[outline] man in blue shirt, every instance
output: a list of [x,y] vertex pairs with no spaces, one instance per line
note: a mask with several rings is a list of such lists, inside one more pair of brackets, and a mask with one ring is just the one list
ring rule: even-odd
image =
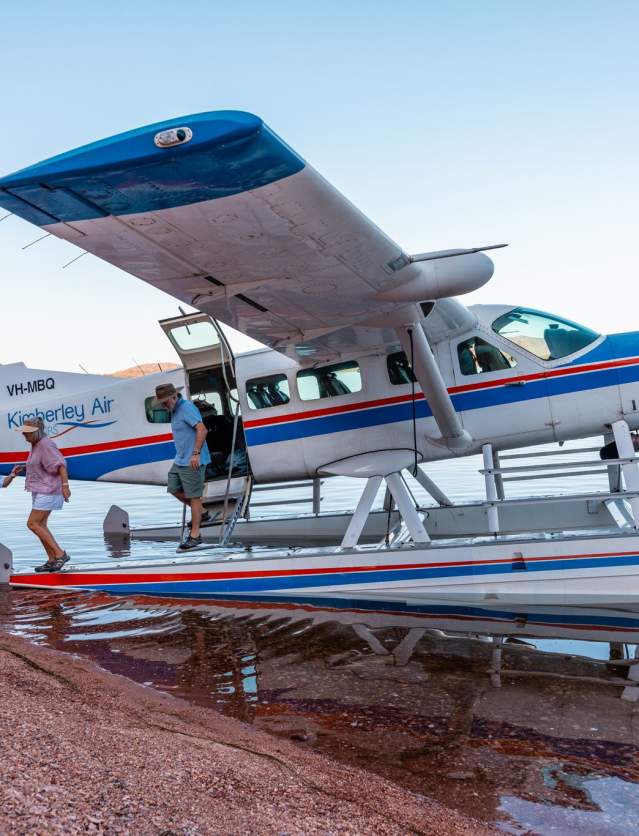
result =
[[204,489],[206,465],[212,460],[206,443],[207,431],[199,411],[195,405],[183,397],[172,383],[157,385],[155,392],[155,402],[171,412],[171,425],[176,451],[175,461],[168,474],[167,490],[181,502],[191,508],[191,533],[179,546],[179,550],[186,551],[201,545],[200,526],[203,512],[202,499]]

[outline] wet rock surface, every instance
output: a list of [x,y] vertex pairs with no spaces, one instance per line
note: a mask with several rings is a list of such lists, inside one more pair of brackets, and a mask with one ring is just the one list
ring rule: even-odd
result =
[[[335,610],[253,602],[180,602],[140,598],[115,600],[105,595],[31,595],[7,601],[4,622],[39,642],[94,658],[104,668],[225,715],[253,725],[253,732],[301,756],[326,755],[350,786],[352,774],[402,787],[411,799],[430,799],[459,812],[459,827],[473,816],[486,824],[545,833],[535,806],[554,812],[552,820],[580,830],[583,821],[609,822],[613,833],[623,826],[625,812],[612,796],[634,799],[639,787],[639,708],[621,697],[630,665],[568,653],[539,651],[530,641],[503,643],[501,687],[495,687],[491,671],[494,644],[477,634],[463,635],[422,628],[412,615],[397,627],[387,614],[350,612],[340,624]],[[435,826],[429,822],[395,821],[408,829]],[[361,798],[369,798],[376,784],[368,783]],[[521,826],[511,819],[522,814]],[[604,815],[602,805],[612,804]]]
[[[90,661],[36,646],[20,638],[0,633],[0,673],[3,694],[0,703],[0,833],[5,834],[100,833],[170,834],[225,834],[373,833],[484,834],[491,829],[358,768],[344,765],[206,708],[197,707],[101,670]],[[312,733],[312,723],[292,718],[278,723],[286,735]]]

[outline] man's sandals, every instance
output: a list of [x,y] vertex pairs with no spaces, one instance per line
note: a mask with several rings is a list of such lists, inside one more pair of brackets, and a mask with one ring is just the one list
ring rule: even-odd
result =
[[35,567],[35,572],[43,573],[44,572],[55,572],[61,570],[62,568],[70,559],[65,550],[61,556],[51,561],[46,562],[40,566]]

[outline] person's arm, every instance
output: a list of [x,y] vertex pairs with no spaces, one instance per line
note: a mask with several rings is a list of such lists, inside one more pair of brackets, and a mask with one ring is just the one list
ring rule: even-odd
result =
[[62,494],[65,502],[69,501],[71,494],[68,478],[68,473],[66,465],[61,465],[58,470],[58,473],[61,478],[62,482]]
[[7,488],[12,482],[16,475],[18,475],[24,468],[20,465],[15,465],[12,469],[10,474],[6,477],[4,479],[2,483],[2,488]]
[[192,469],[197,470],[200,466],[200,452],[206,440],[208,432],[203,422],[199,422],[195,427],[196,433],[196,437],[194,447],[193,454],[190,460],[190,465]]

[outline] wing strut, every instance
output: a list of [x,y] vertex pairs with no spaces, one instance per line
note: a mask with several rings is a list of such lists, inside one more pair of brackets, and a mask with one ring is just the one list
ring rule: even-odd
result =
[[404,352],[413,365],[413,370],[438,427],[442,435],[442,439],[429,439],[440,444],[444,444],[453,450],[463,450],[472,444],[472,437],[463,427],[453,404],[421,323],[417,321],[409,324],[398,326],[397,333]]

